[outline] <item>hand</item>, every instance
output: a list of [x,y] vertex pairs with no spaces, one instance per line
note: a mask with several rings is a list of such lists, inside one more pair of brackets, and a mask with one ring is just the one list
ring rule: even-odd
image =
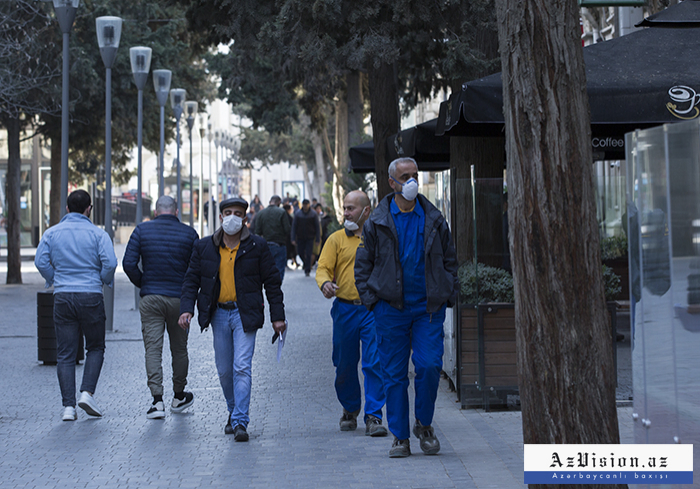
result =
[[193,316],[193,314],[186,312],[181,315],[178,321],[179,326],[185,331],[189,330],[190,322]]
[[329,281],[325,283],[324,282],[323,286],[321,290],[325,298],[330,299],[334,297],[337,290],[339,287],[334,283]]
[[274,330],[281,335],[286,329],[286,322],[284,321],[274,321],[272,324]]
[[296,241],[292,240],[291,243],[293,246],[296,246]]

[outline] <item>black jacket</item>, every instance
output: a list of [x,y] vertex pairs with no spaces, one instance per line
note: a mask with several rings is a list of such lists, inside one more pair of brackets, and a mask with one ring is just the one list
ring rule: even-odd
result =
[[[153,295],[161,295],[169,297],[180,297],[184,277],[191,257],[193,245],[199,237],[195,230],[179,221],[175,215],[162,214],[150,221],[143,222],[136,227],[129,240],[123,259],[123,268],[132,283],[140,289],[140,296]],[[139,260],[142,268],[139,268]]]
[[[394,193],[384,198],[363,226],[362,241],[357,250],[355,262],[355,284],[364,305],[371,310],[379,299],[383,299],[397,309],[403,309],[403,279],[399,253],[398,235],[389,207]],[[437,311],[446,303],[450,307],[456,303],[459,288],[458,275],[458,263],[449,228],[440,211],[419,193],[418,200],[425,213],[424,239],[427,304],[427,312],[432,313]]]
[[[237,303],[244,331],[250,332],[262,327],[264,322],[264,302],[262,292],[263,284],[269,305],[271,321],[284,321],[285,317],[281,279],[266,241],[262,238],[251,234],[245,226],[242,232],[240,246],[235,258],[234,269]],[[187,312],[194,314],[195,299],[197,304],[199,324],[202,330],[208,327],[217,304],[221,286],[219,278],[220,256],[220,248],[223,238],[223,229],[219,229],[215,234],[196,241],[190,262],[182,288],[180,310],[180,314]]]
[[295,210],[291,231],[291,240],[295,242],[300,241],[312,240],[320,242],[321,238],[318,214],[312,209],[305,213],[302,208],[296,211]]

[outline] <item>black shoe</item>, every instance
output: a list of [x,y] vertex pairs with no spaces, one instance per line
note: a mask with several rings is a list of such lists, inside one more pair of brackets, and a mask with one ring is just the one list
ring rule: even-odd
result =
[[310,276],[310,272],[305,272],[305,276],[308,277]]
[[234,436],[234,440],[237,442],[246,442],[249,440],[249,436],[247,432],[245,427],[239,424],[238,423],[233,430]]
[[417,419],[413,428],[413,433],[420,441],[420,449],[427,455],[436,455],[440,450],[440,445],[439,441],[435,435],[432,426],[423,426]]
[[227,422],[225,426],[224,432],[227,436],[228,435],[234,434],[234,431],[232,425],[231,426],[230,413],[227,417]]
[[388,433],[386,428],[382,424],[382,420],[375,416],[371,415],[367,415],[365,436],[380,437],[387,436]]
[[389,458],[403,458],[407,457],[411,455],[410,446],[410,439],[400,440],[395,437],[393,442],[392,447],[389,452]]
[[340,431],[352,431],[356,430],[357,426],[357,417],[359,413],[359,410],[354,412],[349,412],[343,408],[343,413],[340,419]]
[[171,411],[175,413],[180,413],[192,405],[194,401],[194,397],[192,393],[188,392],[183,392],[184,395],[182,399],[177,398],[179,397],[174,397],[171,404]]

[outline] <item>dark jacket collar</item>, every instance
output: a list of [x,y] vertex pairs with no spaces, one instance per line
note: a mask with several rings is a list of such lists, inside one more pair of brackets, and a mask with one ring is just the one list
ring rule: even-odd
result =
[[[223,239],[223,235],[224,233],[223,228],[219,228],[212,236],[212,240],[214,244],[217,248],[221,246]],[[240,241],[242,242],[249,238],[252,235],[245,224],[241,232],[241,236]]]
[[[395,193],[391,193],[382,200],[370,217],[375,223],[393,228],[394,227],[393,220],[391,217],[390,204],[393,199],[394,199]],[[418,194],[417,198],[426,216],[426,225],[438,220],[442,215],[438,209],[426,198],[422,194]]]
[[155,217],[154,220],[160,219],[165,220],[173,220],[179,222],[180,222],[178,217],[176,215],[170,214],[162,214]]

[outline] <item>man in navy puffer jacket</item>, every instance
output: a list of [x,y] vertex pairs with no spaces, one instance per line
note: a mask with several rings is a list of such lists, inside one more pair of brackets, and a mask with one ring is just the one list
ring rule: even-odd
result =
[[173,383],[174,396],[171,406],[172,412],[181,413],[194,402],[193,394],[185,391],[189,363],[187,350],[188,330],[179,327],[180,293],[194,243],[198,238],[198,233],[178,220],[177,213],[177,203],[172,197],[162,196],[156,202],[155,219],[139,224],[131,235],[124,257],[123,266],[125,272],[133,284],[140,288],[141,300],[139,304],[145,350],[145,357],[148,385],[154,400],[147,413],[149,419],[164,419],[162,355],[164,332],[167,326],[172,357]]

